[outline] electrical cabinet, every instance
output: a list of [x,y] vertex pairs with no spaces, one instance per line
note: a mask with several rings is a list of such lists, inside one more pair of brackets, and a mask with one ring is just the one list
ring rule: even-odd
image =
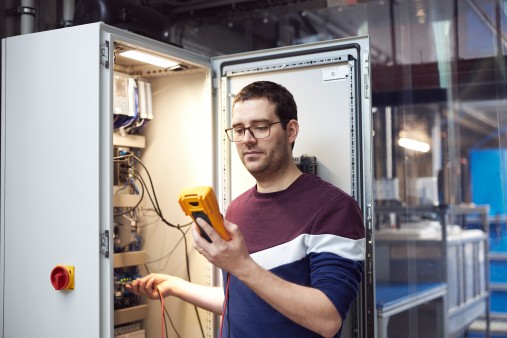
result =
[[[217,57],[212,59],[100,23],[96,23],[4,39],[2,43],[1,195],[0,332],[2,337],[105,337],[122,336],[115,328],[137,322],[149,337],[160,335],[160,304],[143,300],[116,302],[127,279],[155,271],[181,276],[203,284],[220,284],[219,274],[199,255],[192,250],[191,239],[183,237],[190,221],[179,208],[176,198],[183,188],[200,185],[213,185],[223,213],[233,198],[254,184],[222,130],[229,127],[233,97],[244,85],[257,80],[268,80],[280,83],[292,92],[297,102],[301,129],[294,150],[294,156],[309,155],[318,167],[319,175],[354,196],[363,210],[367,233],[371,237],[372,182],[369,53],[369,38],[361,37]],[[185,337],[215,337],[217,318],[171,297],[166,307],[179,333]],[[372,264],[367,263],[362,293],[344,328],[344,336],[373,336]],[[159,67],[125,58],[124,51],[137,51],[173,61],[173,66]],[[62,285],[67,279],[61,266],[73,268],[73,288],[57,290],[52,282]],[[128,112],[129,82],[136,81],[135,112]],[[374,259],[369,246],[366,259]],[[60,274],[50,275],[56,266]]]

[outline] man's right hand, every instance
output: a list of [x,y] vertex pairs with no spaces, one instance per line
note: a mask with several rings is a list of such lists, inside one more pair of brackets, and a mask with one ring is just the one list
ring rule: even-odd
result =
[[146,296],[151,299],[155,300],[159,299],[159,291],[164,298],[170,295],[170,288],[171,280],[178,279],[175,277],[163,274],[150,274],[142,278],[137,279],[130,284],[125,286],[135,294],[140,295]]

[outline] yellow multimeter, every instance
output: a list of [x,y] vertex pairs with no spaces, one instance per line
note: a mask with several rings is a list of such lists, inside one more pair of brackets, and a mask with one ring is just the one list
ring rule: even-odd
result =
[[221,237],[225,240],[230,240],[230,236],[224,226],[223,217],[219,210],[218,204],[212,187],[208,186],[202,186],[198,187],[194,187],[185,189],[179,194],[179,204],[187,216],[191,216],[198,227],[200,231],[201,236],[205,238],[208,242],[212,242],[206,232],[197,224],[196,219],[201,218],[208,222]]

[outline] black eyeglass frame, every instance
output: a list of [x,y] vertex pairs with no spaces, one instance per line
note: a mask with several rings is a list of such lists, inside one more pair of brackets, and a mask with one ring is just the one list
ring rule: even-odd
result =
[[[224,130],[228,138],[231,142],[240,142],[244,139],[247,130],[249,131],[253,138],[257,139],[256,140],[260,139],[264,139],[270,136],[271,130],[271,126],[275,124],[282,123],[286,122],[291,120],[285,119],[287,120],[282,120],[275,122],[259,122],[259,123],[255,125],[255,124],[248,127],[242,127],[243,133],[243,137],[239,140],[232,140],[230,135],[229,132],[235,130],[233,129],[237,129],[234,127],[228,128]],[[255,127],[263,124],[267,124],[268,128],[268,133],[266,136],[262,137],[256,137],[254,133],[250,128]]]

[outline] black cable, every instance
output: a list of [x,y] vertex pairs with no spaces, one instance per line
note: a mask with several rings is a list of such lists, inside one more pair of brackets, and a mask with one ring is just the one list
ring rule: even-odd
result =
[[144,169],[148,177],[149,181],[153,194],[153,198],[152,198],[146,183],[139,172],[133,167],[132,167],[135,172],[138,173],[139,178],[140,178],[142,183],[146,188],[148,195],[153,206],[155,211],[164,223],[173,228],[178,228],[185,227],[192,224],[192,222],[184,225],[177,225],[173,224],[167,220],[165,218],[162,213],[161,209],[159,205],[154,186],[153,181],[149,172],[145,165],[141,161],[138,157],[131,153],[117,157],[119,159],[125,157],[131,157],[135,159]]
[[[158,200],[156,196],[154,187],[153,182],[151,178],[151,176],[148,170],[144,164],[143,164],[139,158],[132,153],[129,155],[132,157],[144,168],[150,182],[151,187],[154,195],[155,203],[156,201],[156,206],[160,212],[161,217],[162,215],[162,213],[159,205]],[[171,226],[175,226],[176,225],[170,224]],[[164,219],[163,217],[160,218]]]
[[139,179],[143,188],[146,188],[147,194],[155,211],[160,218],[161,215],[160,210],[156,207],[154,201],[146,184],[139,171],[134,168],[133,167],[133,171],[137,174],[136,175]]
[[[114,162],[124,162],[128,163],[132,170],[135,174],[134,175],[141,183],[143,190],[145,189],[151,202],[151,203],[154,207],[155,212],[159,215],[158,216],[162,218],[161,215],[160,209],[157,202],[157,206],[155,203],[145,182],[141,174],[128,160],[129,156],[130,157],[138,158],[136,156],[131,153],[130,153],[126,155],[122,155],[114,158]],[[145,166],[141,164],[144,168],[146,170],[147,174],[151,181],[151,177]],[[152,191],[154,192],[153,184],[151,182]],[[122,159],[124,158],[125,160]]]
[[[172,321],[171,319],[166,308],[165,309],[165,305],[163,310],[164,312],[164,314],[168,319],[171,324],[172,327],[173,325]],[[167,325],[165,325],[165,334],[166,338],[169,338],[169,335]],[[175,330],[177,336],[179,337],[177,338],[181,338],[177,332]],[[174,327],[173,328],[174,330]]]
[[[169,315],[168,311],[164,306],[164,313],[165,315],[169,320],[173,329],[175,332],[178,338],[181,338],[179,334],[176,330],[172,321]],[[166,338],[169,338],[167,326],[165,326],[166,336]]]
[[[184,239],[185,254],[186,264],[186,268],[189,282],[191,282],[190,269],[188,253],[188,249],[187,238],[185,233],[182,229],[178,227],[177,229],[181,232]],[[194,309],[198,320],[201,332],[203,338],[205,338],[204,330],[203,329],[201,319],[197,308],[194,304]]]
[[[182,234],[184,242],[185,257],[186,265],[186,269],[188,277],[189,282],[191,282],[190,269],[188,253],[188,246],[186,234],[181,228],[181,227],[177,226],[176,229],[180,231]],[[194,308],[197,318],[201,332],[203,338],[205,338],[204,331],[202,324],[202,322],[198,311],[197,306],[194,305]],[[146,263],[145,265],[146,269],[148,273],[150,273],[148,269]],[[173,326],[173,330],[174,328],[172,323],[171,321],[171,325]],[[168,317],[170,316],[167,313]]]
[[[170,227],[177,229],[178,229],[184,228],[189,226],[194,222],[190,222],[182,225],[179,224],[175,225],[167,221],[163,216],[161,212],[161,210],[156,207],[150,194],[148,189],[148,195],[149,197],[155,212],[162,221],[163,222]],[[143,183],[146,187],[146,184],[142,178],[143,177],[139,177],[141,178],[142,185]]]
[[[173,224],[164,218],[157,199],[156,194],[151,176],[148,170],[144,164],[140,160],[140,159],[131,152],[130,153],[113,158],[113,162],[121,162],[125,161],[130,165],[134,173],[136,178],[140,181],[143,188],[143,194],[145,189],[156,213],[165,224],[173,228],[179,229],[188,226],[192,224],[192,222],[182,225],[177,225]],[[147,185],[140,172],[133,166],[129,162],[127,159],[130,157],[134,158],[143,168],[144,168],[149,179],[151,188],[152,188],[153,196],[151,195]],[[141,201],[139,201],[139,205]]]
[[[144,197],[145,189],[145,188],[141,183],[142,187],[142,192],[141,196],[139,200],[136,204],[135,206],[124,212],[116,214],[113,214],[113,216],[121,216],[129,213],[133,211],[139,206],[142,201]],[[133,176],[137,178],[134,174]]]
[[[133,169],[133,170],[136,174],[136,176],[140,181],[142,185],[146,188],[147,194],[150,200],[155,212],[164,223],[169,226],[175,228],[181,228],[186,227],[192,224],[192,222],[182,225],[175,225],[171,223],[164,218],[160,209],[156,204],[154,200],[151,195],[146,183],[139,172],[139,171],[134,168]],[[154,190],[153,189],[153,193],[155,200],[156,198],[156,194]]]

